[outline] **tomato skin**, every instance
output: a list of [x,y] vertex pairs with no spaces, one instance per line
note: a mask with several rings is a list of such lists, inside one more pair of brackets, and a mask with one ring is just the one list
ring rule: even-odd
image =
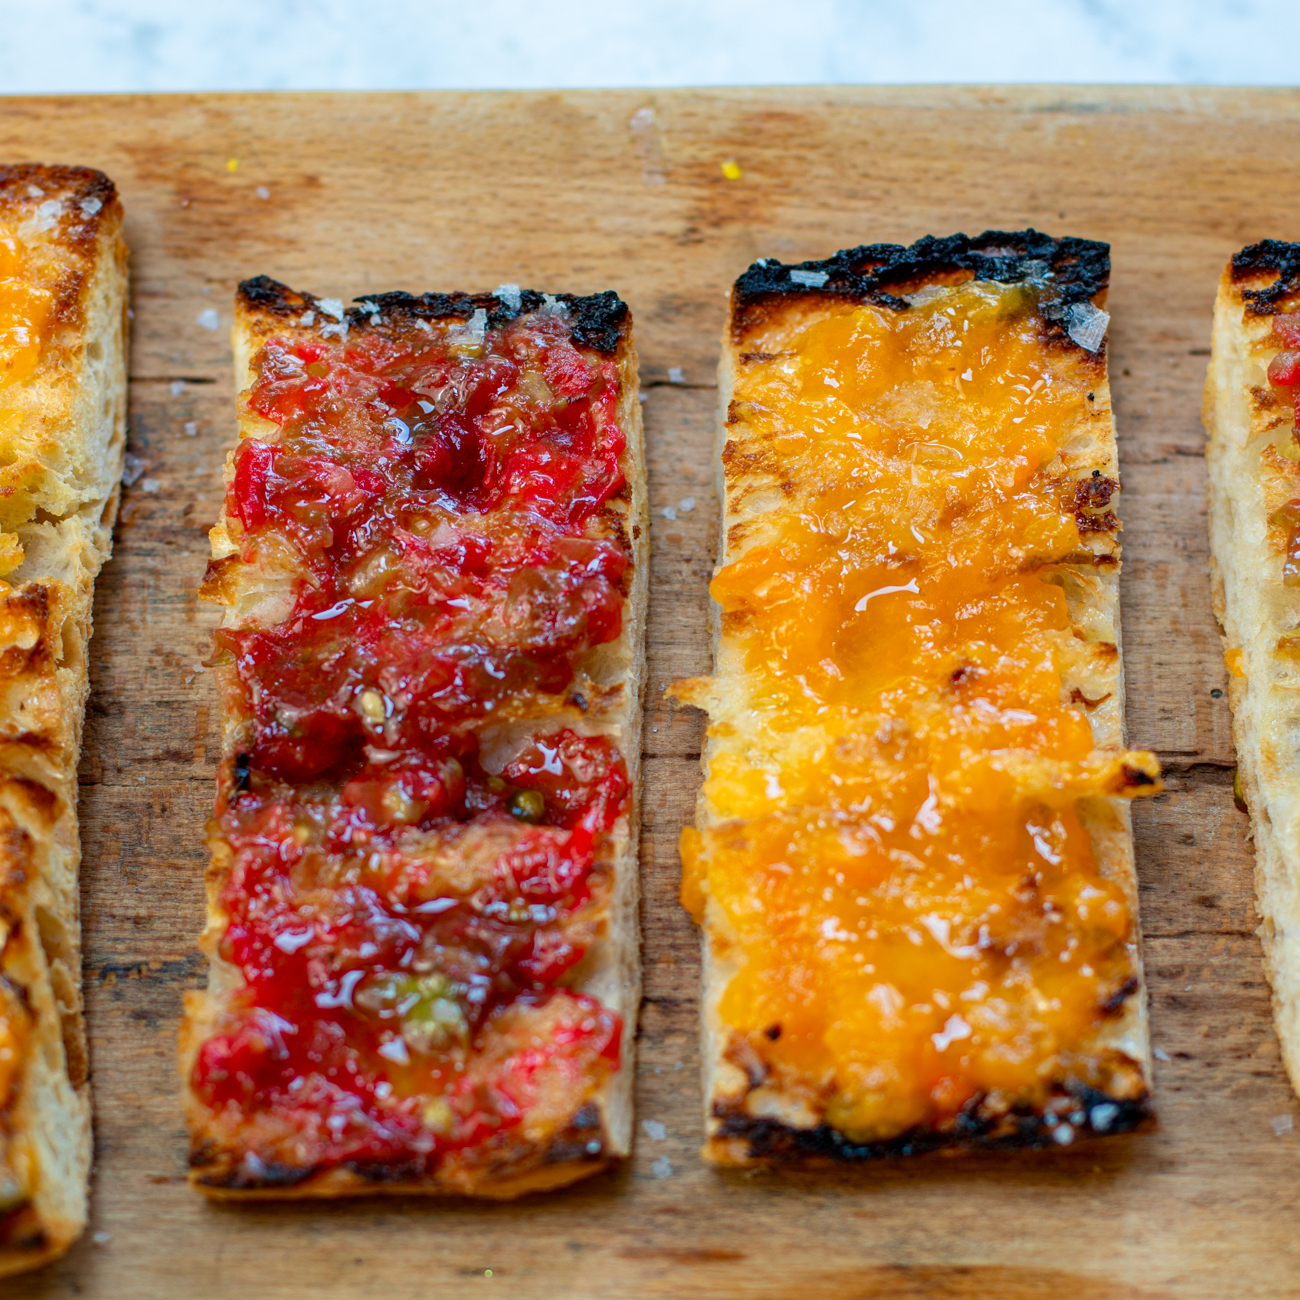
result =
[[631,804],[626,764],[611,741],[550,722],[488,766],[480,736],[501,712],[537,697],[563,699],[585,654],[620,637],[629,560],[626,542],[591,521],[623,487],[616,367],[584,356],[555,316],[490,331],[481,350],[458,350],[445,340],[357,334],[347,343],[271,340],[258,355],[247,409],[277,427],[265,441],[246,438],[236,450],[226,501],[241,562],[255,566],[273,556],[281,586],[276,621],[246,623],[215,634],[225,699],[241,723],[242,750],[222,767],[214,829],[230,862],[219,901],[227,923],[217,951],[243,978],[218,1031],[199,1047],[190,1078],[197,1099],[235,1124],[267,1116],[293,1133],[294,1161],[432,1171],[449,1152],[470,1149],[516,1127],[543,1091],[563,1087],[582,1097],[621,1062],[621,1018],[567,986],[592,941],[594,911],[608,894],[608,838]]

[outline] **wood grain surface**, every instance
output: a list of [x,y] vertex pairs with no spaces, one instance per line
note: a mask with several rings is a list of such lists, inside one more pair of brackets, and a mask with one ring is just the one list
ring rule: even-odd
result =
[[[1208,594],[1200,400],[1216,277],[1234,249],[1262,237],[1300,238],[1300,92],[931,88],[760,91],[178,96],[0,100],[0,159],[86,163],[108,171],[123,193],[134,272],[130,450],[143,468],[125,495],[115,557],[99,581],[82,795],[86,980],[98,1133],[92,1232],[57,1266],[0,1286],[0,1295],[55,1297],[415,1297],[502,1294],[548,1297],[1177,1297],[1300,1296],[1300,1133],[1273,1032],[1256,936],[1247,820],[1235,811],[1224,671]],[[642,358],[654,522],[643,864],[645,990],[638,1071],[638,1121],[646,1121],[631,1167],[560,1194],[504,1206],[410,1201],[222,1208],[187,1190],[174,1058],[181,992],[205,977],[194,941],[202,922],[203,823],[212,801],[218,712],[203,661],[216,612],[196,602],[223,455],[234,433],[228,333],[235,282],[256,272],[344,297],[388,289],[487,289],[508,280],[551,291],[617,289],[633,307]],[[811,258],[862,242],[1026,226],[1110,241],[1113,251],[1111,364],[1123,478],[1124,627],[1130,739],[1161,753],[1169,791],[1134,809],[1161,1130],[1062,1153],[879,1165],[818,1175],[722,1175],[698,1162],[697,933],[677,902],[676,839],[697,794],[700,720],[661,701],[661,684],[708,669],[706,606],[717,519],[710,461],[717,345],[727,285],[754,257]]]

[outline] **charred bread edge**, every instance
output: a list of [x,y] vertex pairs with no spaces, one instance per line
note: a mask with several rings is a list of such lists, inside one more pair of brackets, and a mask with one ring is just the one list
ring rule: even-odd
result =
[[[1046,279],[1058,292],[1041,309],[1050,341],[1088,356],[1098,371],[1096,409],[1105,411],[1110,426],[1109,475],[1118,481],[1114,430],[1105,363],[1108,335],[1091,354],[1070,338],[1070,307],[1085,303],[1101,306],[1109,283],[1109,245],[1095,241],[1054,238],[1031,229],[1023,232],[988,231],[974,239],[959,234],[943,239],[927,236],[908,247],[886,244],[861,246],[819,261],[785,264],[769,259],[753,264],[734,284],[719,366],[719,408],[714,462],[720,510],[718,567],[728,563],[729,506],[723,458],[737,362],[745,335],[770,314],[797,301],[810,306],[841,298],[904,312],[911,304],[891,287],[910,294],[930,284],[959,283],[955,272],[1004,283]],[[974,1114],[961,1114],[951,1132],[919,1128],[880,1143],[856,1143],[827,1123],[808,1129],[746,1114],[714,1099],[716,1070],[723,1057],[725,1028],[715,1010],[729,976],[712,955],[707,915],[701,930],[703,1012],[700,1024],[707,1160],[718,1165],[809,1164],[864,1161],[937,1152],[956,1154],[985,1150],[1060,1148],[1043,1112],[1022,1110],[997,1123]],[[1105,1036],[1132,1043],[1147,1086],[1138,1098],[1118,1098],[1088,1087],[1055,1092],[1072,1098],[1083,1123],[1071,1121],[1081,1145],[1091,1137],[1150,1130],[1156,1126],[1150,1095],[1152,1064],[1137,905],[1138,898],[1129,810],[1123,799],[1097,798],[1080,802],[1078,812],[1106,874],[1122,883],[1134,917],[1132,953],[1137,985],[1127,991],[1122,1012]],[[1118,585],[1119,556],[1096,571],[1103,579],[1116,642],[1118,671],[1109,745],[1122,746],[1124,685]],[[712,641],[715,664],[721,636],[720,608],[712,604]],[[792,270],[828,275],[821,285],[791,279]],[[706,776],[713,749],[707,738],[700,762]],[[705,825],[703,790],[696,824]],[[1132,774],[1138,785],[1150,780],[1144,772]]]
[[[28,1202],[0,1219],[11,1241],[0,1247],[0,1277],[34,1269],[61,1255],[85,1228],[92,1147],[90,1090],[81,989],[77,768],[89,685],[86,646],[92,634],[94,579],[111,552],[126,434],[127,257],[121,232],[122,210],[113,181],[96,169],[28,163],[0,167],[0,194],[38,182],[48,197],[78,202],[80,213],[67,237],[51,232],[51,240],[85,259],[84,270],[64,277],[58,286],[52,328],[78,331],[81,345],[73,394],[58,398],[63,425],[56,431],[88,456],[105,458],[97,482],[81,491],[79,503],[45,524],[39,542],[18,525],[28,557],[9,577],[16,594],[30,587],[45,609],[76,628],[77,663],[57,659],[53,669],[73,672],[56,686],[72,735],[59,780],[64,807],[42,842],[34,834],[36,878],[28,881],[9,942],[26,947],[26,989],[35,1024],[11,1103],[14,1136],[32,1148],[35,1186]],[[71,982],[74,1001],[70,1006],[54,990],[51,972],[57,965]],[[62,855],[71,879],[59,890],[50,879],[55,854]],[[76,1081],[69,1070],[70,1055],[80,1058]],[[47,913],[46,936],[37,918],[38,907]],[[46,382],[39,367],[28,383]],[[10,1219],[25,1217],[12,1235]],[[41,636],[52,634],[47,620]]]
[[[1255,426],[1257,395],[1242,372],[1251,324],[1295,306],[1294,296],[1300,288],[1300,244],[1267,239],[1234,254],[1221,279],[1215,303],[1211,358],[1208,366],[1203,407],[1207,463],[1212,600],[1225,649],[1246,647],[1253,638],[1241,622],[1250,623],[1252,611],[1236,606],[1260,603],[1260,589],[1274,581],[1259,575],[1258,562],[1270,563],[1266,520],[1246,518],[1254,502],[1241,499],[1241,475],[1252,488],[1259,482],[1254,450],[1272,434]],[[1292,922],[1300,901],[1297,885],[1294,821],[1280,827],[1270,811],[1264,788],[1257,713],[1270,713],[1270,687],[1257,670],[1244,678],[1228,675],[1228,692],[1241,791],[1249,813],[1255,848],[1255,882],[1264,967],[1271,988],[1274,1020],[1284,1063],[1294,1090],[1300,1094],[1300,951]],[[1253,545],[1254,566],[1249,565],[1243,582],[1256,587],[1228,603],[1229,576],[1243,584],[1233,557]],[[1282,630],[1275,615],[1255,610],[1255,620],[1274,635]],[[1275,812],[1287,794],[1277,788],[1286,775],[1273,772],[1271,782]],[[1241,288],[1242,284],[1272,276],[1277,278],[1259,288]],[[1250,534],[1260,533],[1256,546]]]
[[[617,739],[633,787],[629,810],[614,834],[619,843],[612,862],[614,886],[600,949],[584,960],[579,989],[593,992],[622,1016],[621,1066],[597,1096],[584,1104],[545,1150],[532,1150],[513,1162],[526,1167],[460,1183],[412,1177],[400,1167],[356,1165],[317,1171],[270,1165],[256,1182],[243,1179],[238,1170],[212,1171],[217,1153],[199,1141],[191,1154],[191,1184],[213,1199],[282,1199],[383,1194],[470,1195],[498,1200],[556,1188],[601,1171],[629,1156],[632,1148],[636,1034],[641,992],[639,937],[642,701],[645,675],[645,628],[649,578],[649,518],[637,356],[629,309],[613,291],[586,296],[519,291],[517,307],[508,295],[380,293],[354,299],[361,304],[334,315],[321,309],[324,300],[262,276],[242,282],[236,296],[235,356],[237,392],[247,389],[251,359],[264,338],[288,332],[306,335],[337,331],[340,324],[363,330],[386,321],[399,326],[419,319],[470,318],[477,309],[486,310],[489,328],[498,328],[549,303],[565,305],[574,341],[615,361],[619,370],[619,421],[628,443],[623,457],[628,500],[624,526],[634,569],[618,649],[627,663],[620,709],[608,712],[601,730]],[[206,992],[189,996],[181,1036],[181,1069],[186,1091],[195,1053],[220,1016],[216,997]],[[209,932],[223,928],[217,897],[220,879],[209,871]],[[314,313],[310,327],[300,323],[306,313]]]

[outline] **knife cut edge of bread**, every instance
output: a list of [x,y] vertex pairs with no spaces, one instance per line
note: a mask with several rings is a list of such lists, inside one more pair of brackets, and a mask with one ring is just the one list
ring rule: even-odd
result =
[[[627,311],[618,328],[616,345],[605,350],[619,369],[618,421],[627,441],[621,462],[628,490],[620,505],[632,571],[619,640],[593,650],[578,669],[601,687],[623,686],[616,705],[566,717],[586,734],[607,736],[619,747],[632,789],[628,809],[615,825],[609,858],[613,885],[602,932],[580,965],[575,991],[593,996],[622,1018],[620,1066],[591,1099],[599,1115],[574,1115],[575,1124],[555,1137],[548,1148],[521,1152],[508,1168],[471,1182],[439,1179],[377,1181],[341,1166],[324,1169],[285,1187],[234,1187],[213,1172],[213,1161],[197,1139],[191,1161],[191,1184],[211,1198],[231,1200],[422,1194],[504,1199],[554,1189],[592,1175],[629,1156],[632,1148],[637,1020],[641,997],[639,832],[641,812],[641,755],[650,531],[638,365],[631,314]],[[270,338],[320,339],[331,319],[320,311],[320,299],[261,277],[240,285],[233,335],[237,392],[248,389],[255,353]],[[226,870],[216,859],[207,875],[208,923],[200,944],[210,957],[209,989],[187,994],[179,1059],[192,1134],[198,1139],[207,1111],[192,1094],[189,1081],[197,1051],[221,1022],[227,993],[241,985],[240,973],[215,952],[227,921],[219,903]],[[493,295],[432,295],[378,294],[364,301],[379,310],[348,309],[349,337],[366,331],[376,314],[388,324],[468,315],[477,308],[496,312],[509,304]],[[225,531],[225,509],[212,533],[214,559],[236,550]],[[554,296],[580,319],[589,304],[599,314],[600,297]],[[223,746],[228,755],[236,748],[238,720],[223,719]],[[224,626],[238,626],[234,610],[227,608]],[[233,450],[225,462],[227,483],[233,472]],[[299,323],[306,312],[315,312],[316,325]]]
[[1241,791],[1249,811],[1255,846],[1255,881],[1265,968],[1271,986],[1274,1018],[1282,1055],[1294,1089],[1300,1093],[1300,756],[1300,661],[1275,654],[1278,639],[1300,624],[1300,590],[1282,585],[1283,530],[1269,525],[1269,517],[1286,500],[1300,496],[1300,477],[1263,461],[1270,446],[1294,464],[1294,414],[1289,394],[1272,387],[1267,378],[1268,361],[1282,349],[1271,328],[1274,311],[1300,311],[1300,245],[1268,241],[1242,250],[1225,269],[1216,295],[1211,354],[1204,395],[1203,421],[1207,434],[1208,493],[1212,597],[1226,652],[1240,651],[1242,676],[1229,672],[1228,690]]
[[[1109,273],[1108,248],[1084,240],[1053,240],[1032,230],[1024,232],[987,231],[976,239],[928,237],[911,246],[876,245],[843,251],[830,258],[787,266],[771,258],[751,268],[734,286],[721,346],[715,467],[717,496],[722,505],[717,566],[721,569],[744,552],[730,553],[727,540],[737,519],[723,458],[742,336],[751,323],[784,312],[811,314],[834,297],[789,279],[791,269],[836,282],[861,263],[877,268],[862,274],[865,294],[914,293],[927,286],[954,283],[992,247],[1019,260],[1039,259],[1052,244],[1078,260],[1076,274],[1085,288],[1082,300],[1103,306]],[[719,1165],[808,1164],[990,1148],[1040,1147],[1054,1144],[1044,1116],[1014,1137],[983,1140],[977,1135],[913,1131],[879,1143],[856,1144],[824,1123],[809,1129],[803,1105],[791,1104],[784,1113],[756,1118],[735,1114],[727,1079],[738,1071],[725,1057],[732,1032],[718,1014],[722,995],[739,967],[734,959],[715,953],[710,933],[726,933],[727,925],[710,899],[701,931],[702,956],[701,1043],[706,1160]],[[1139,1066],[1146,1088],[1138,1098],[1097,1099],[1118,1109],[1107,1133],[1144,1131],[1156,1125],[1149,1098],[1152,1067],[1147,1001],[1138,918],[1138,887],[1128,800],[1099,796],[1079,801],[1076,811],[1091,840],[1102,874],[1122,886],[1134,922],[1128,949],[1139,986],[1124,1002],[1122,1013],[1100,1031],[1095,1045],[1121,1050]],[[1089,714],[1098,749],[1124,750],[1124,680],[1119,601],[1120,546],[1115,538],[1109,547],[1115,561],[1106,568],[1087,570],[1098,591],[1090,601],[1070,597],[1070,615],[1074,625],[1107,626],[1115,651],[1110,699]],[[1101,368],[1094,387],[1098,439],[1087,465],[1119,482],[1117,451],[1104,345],[1097,354]],[[712,603],[712,644],[716,674],[723,634],[720,606]],[[701,789],[694,822],[700,830],[717,823]],[[700,760],[707,778],[715,744],[707,737]],[[1064,675],[1065,691],[1077,684]],[[752,501],[762,494],[741,492]]]
[[8,1118],[10,1151],[27,1170],[31,1200],[6,1217],[0,1247],[0,1275],[25,1271],[60,1255],[85,1227],[92,1146],[89,1068],[81,989],[77,771],[89,685],[87,657],[95,578],[111,551],[126,433],[127,255],[121,231],[122,209],[111,181],[92,169],[26,164],[0,169],[0,222],[16,230],[51,277],[55,306],[39,362],[29,378],[0,391],[0,406],[19,413],[14,439],[0,433],[6,453],[7,515],[24,557],[5,577],[13,586],[0,597],[0,922],[7,933],[2,959],[4,976],[23,989],[34,1024]]

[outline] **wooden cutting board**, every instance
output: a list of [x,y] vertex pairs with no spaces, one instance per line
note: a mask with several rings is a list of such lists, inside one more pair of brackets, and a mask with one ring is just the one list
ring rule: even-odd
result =
[[[1232,806],[1233,756],[1223,666],[1207,581],[1200,398],[1216,279],[1232,251],[1260,237],[1300,238],[1300,93],[1230,89],[842,89],[655,92],[220,95],[0,100],[0,159],[87,163],[111,174],[122,192],[134,265],[130,451],[139,474],[126,491],[114,558],[99,582],[82,794],[86,995],[92,1041],[97,1137],[92,1229],[60,1264],[0,1287],[0,1295],[54,1297],[419,1297],[488,1294],[557,1297],[1199,1297],[1300,1295],[1300,1128],[1274,1036],[1255,926],[1247,821]],[[503,1206],[404,1201],[213,1207],[188,1189],[174,1053],[182,990],[206,978],[193,942],[202,924],[203,835],[218,751],[216,703],[204,660],[215,611],[196,602],[224,452],[234,433],[228,333],[235,282],[256,272],[341,297],[391,289],[488,289],[506,280],[551,291],[617,289],[632,306],[643,363],[654,526],[643,841],[645,994],[637,1078],[639,1142],[631,1167],[559,1194]],[[1161,753],[1168,792],[1134,808],[1161,1131],[1081,1151],[890,1164],[817,1174],[721,1175],[698,1162],[697,934],[678,904],[676,840],[697,795],[700,720],[661,701],[661,684],[709,669],[705,613],[718,510],[710,465],[717,346],[727,285],[756,256],[803,260],[859,243],[1028,226],[1112,243],[1112,376],[1123,470],[1124,626],[1131,740]]]

